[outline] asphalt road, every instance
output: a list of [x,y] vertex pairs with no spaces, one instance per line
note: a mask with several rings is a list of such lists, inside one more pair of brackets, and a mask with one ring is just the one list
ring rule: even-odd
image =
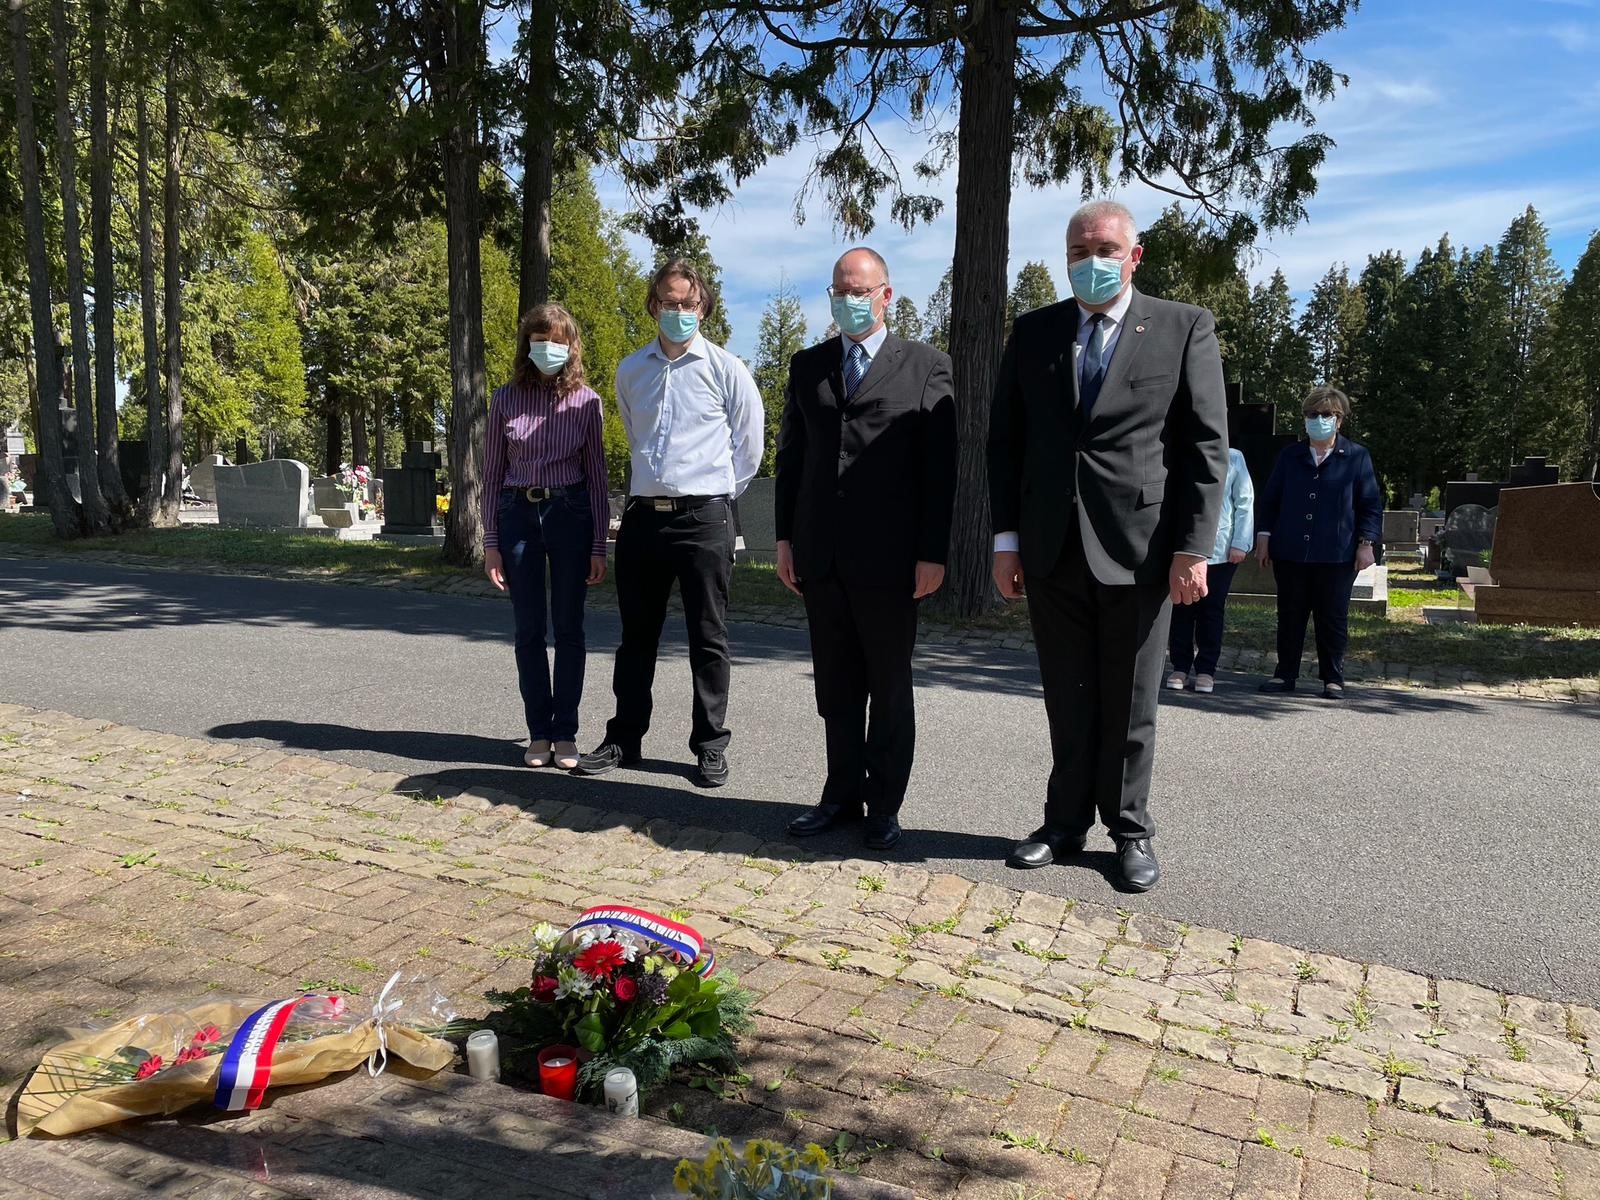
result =
[[[896,859],[987,881],[1110,903],[1301,947],[1600,1007],[1600,924],[1594,880],[1600,853],[1600,709],[1358,689],[1339,707],[1308,696],[1275,701],[1254,694],[1254,680],[1224,677],[1214,697],[1169,696],[1162,708],[1153,798],[1165,881],[1147,897],[1122,896],[1109,885],[1110,853],[1091,853],[1083,864],[1018,874],[1001,863],[1012,841],[1037,825],[1048,758],[1036,670],[1028,653],[968,649],[919,655],[919,755]],[[688,746],[689,680],[681,633],[670,621],[656,684],[657,718],[642,768],[588,781],[520,767],[521,726],[505,602],[323,584],[144,571],[69,561],[0,558],[0,698],[151,729],[325,754],[355,765],[582,802],[772,838],[818,794],[824,762],[803,633],[754,625],[734,626],[732,784],[716,793],[693,787]],[[614,613],[592,612],[581,744],[597,742],[610,708],[610,654],[618,632]],[[840,832],[808,843],[820,853],[858,854],[852,836]]]

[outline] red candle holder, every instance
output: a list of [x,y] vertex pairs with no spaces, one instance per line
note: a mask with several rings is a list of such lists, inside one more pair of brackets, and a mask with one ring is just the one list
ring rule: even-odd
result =
[[544,1094],[557,1098],[570,1101],[574,1099],[578,1064],[578,1052],[575,1047],[564,1045],[553,1045],[540,1051],[537,1058],[541,1089]]

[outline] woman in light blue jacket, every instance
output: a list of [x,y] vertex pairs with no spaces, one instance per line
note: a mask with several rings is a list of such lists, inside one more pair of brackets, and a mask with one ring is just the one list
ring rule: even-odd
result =
[[1214,677],[1223,639],[1226,601],[1238,564],[1244,560],[1253,543],[1254,490],[1243,455],[1230,447],[1225,491],[1213,554],[1208,561],[1207,595],[1196,604],[1174,606],[1169,639],[1169,653],[1173,670],[1165,685],[1171,690],[1182,690],[1189,684],[1199,693],[1214,692]]

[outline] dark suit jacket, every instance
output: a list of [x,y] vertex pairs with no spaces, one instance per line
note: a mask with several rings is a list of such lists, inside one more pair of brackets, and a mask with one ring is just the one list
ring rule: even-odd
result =
[[1348,564],[1354,561],[1358,537],[1377,543],[1382,533],[1382,497],[1368,450],[1340,435],[1330,456],[1318,468],[1305,441],[1283,448],[1258,504],[1257,531],[1270,533],[1269,553],[1275,561]]
[[1207,560],[1213,551],[1227,469],[1226,402],[1213,316],[1202,308],[1145,297],[1135,290],[1098,397],[1087,420],[1080,416],[1074,354],[1080,312],[1073,298],[1018,317],[1005,348],[991,414],[988,453],[991,509],[994,531],[1018,531],[1025,576],[1049,574],[1058,560],[1072,520],[1078,522],[1088,563],[1097,581],[1109,585],[1165,582],[1174,552],[1190,552]]
[[834,337],[793,355],[776,455],[775,523],[777,539],[791,541],[797,574],[803,579],[834,571],[849,585],[912,589],[916,561],[946,562],[956,483],[957,442],[951,362],[943,351],[889,334],[849,403],[844,402],[841,341]]

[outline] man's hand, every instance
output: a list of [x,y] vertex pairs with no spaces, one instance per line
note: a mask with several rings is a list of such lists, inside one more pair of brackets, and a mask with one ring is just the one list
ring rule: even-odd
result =
[[792,592],[797,595],[802,595],[801,582],[795,574],[791,542],[787,540],[779,540],[776,544],[777,572],[781,582]]
[[1227,561],[1231,564],[1238,564],[1243,562],[1247,556],[1247,552],[1243,550],[1230,547],[1227,553]]
[[914,598],[919,600],[931,594],[941,586],[945,575],[945,568],[943,564],[919,561],[915,564],[915,577]]
[[590,569],[586,581],[589,586],[593,586],[602,582],[606,576],[607,566],[606,555],[592,555]]
[[497,589],[503,591],[507,591],[501,552],[496,548],[486,548],[484,555],[484,564],[486,576]]
[[1023,598],[1025,585],[1023,569],[1020,554],[1014,551],[996,551],[993,557],[993,578],[997,588],[1004,599],[1008,601],[1014,601]]
[[1270,535],[1257,535],[1255,553],[1256,562],[1261,569],[1267,569],[1270,559]]
[[1362,544],[1357,547],[1355,562],[1357,573],[1373,565],[1375,561],[1375,554],[1374,547],[1370,544]]
[[1199,556],[1187,554],[1175,554],[1169,574],[1169,590],[1174,604],[1189,604],[1196,603],[1207,595],[1207,562]]

